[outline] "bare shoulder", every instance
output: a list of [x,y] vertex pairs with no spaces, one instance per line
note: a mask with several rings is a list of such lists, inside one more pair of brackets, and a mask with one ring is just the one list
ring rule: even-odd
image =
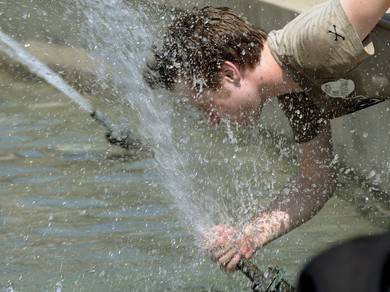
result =
[[340,0],[342,6],[349,20],[354,28],[357,32],[361,40],[364,40],[383,16],[390,7],[390,0]]

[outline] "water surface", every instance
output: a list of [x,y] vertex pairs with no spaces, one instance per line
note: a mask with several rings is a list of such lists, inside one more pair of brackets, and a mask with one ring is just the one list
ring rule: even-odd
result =
[[[148,155],[131,156],[105,142],[101,128],[56,90],[42,82],[20,80],[4,71],[0,75],[0,257],[0,287],[7,287],[10,280],[18,291],[52,291],[60,282],[64,291],[239,291],[247,289],[249,283],[239,274],[227,275],[211,264],[197,249],[192,232],[186,228],[172,199],[159,180],[155,161]],[[191,169],[198,169],[202,179],[197,180],[200,199],[205,188],[221,192],[231,192],[235,195],[246,196],[238,190],[248,190],[263,207],[270,199],[266,192],[283,184],[294,169],[291,165],[291,157],[283,157],[270,140],[264,139],[262,146],[251,143],[241,145],[231,144],[225,131],[212,130],[202,127],[192,130],[189,140],[206,136],[205,143],[198,146],[198,151],[207,146],[207,135],[221,136],[219,140],[213,140],[214,152],[207,165],[195,159]],[[256,260],[260,265],[276,264],[287,270],[287,276],[293,280],[300,266],[315,252],[335,242],[354,235],[378,232],[387,226],[379,223],[383,214],[370,219],[360,210],[357,198],[365,198],[366,191],[345,177],[336,194],[319,215],[299,229],[276,241],[257,253]],[[226,196],[221,202],[233,217],[241,213],[232,211],[235,196]],[[269,166],[254,166],[254,162],[268,162]],[[264,178],[252,175],[260,169]],[[230,170],[240,166],[241,171],[230,171],[225,165],[230,165]]]

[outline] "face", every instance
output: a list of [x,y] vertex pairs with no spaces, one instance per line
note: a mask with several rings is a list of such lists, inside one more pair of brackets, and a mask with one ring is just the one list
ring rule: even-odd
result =
[[200,94],[188,88],[183,84],[177,87],[177,93],[182,96],[185,96],[190,103],[198,109],[207,114],[209,124],[213,126],[219,124],[221,120],[226,119],[244,125],[251,125],[259,120],[264,101],[260,97],[256,82],[255,83],[249,74],[241,74],[238,79],[229,77],[221,79],[221,86],[217,89],[206,89]]
[[242,125],[248,125],[253,124],[259,120],[263,103],[259,97],[256,89],[251,87],[249,84],[241,83],[240,86],[236,86],[232,88],[228,86],[222,86],[221,88],[213,90],[206,90],[204,94],[205,95],[204,100],[207,102],[199,102],[195,99],[192,103],[199,108],[201,104],[201,108],[208,114],[209,125],[217,125],[222,119],[226,119]]

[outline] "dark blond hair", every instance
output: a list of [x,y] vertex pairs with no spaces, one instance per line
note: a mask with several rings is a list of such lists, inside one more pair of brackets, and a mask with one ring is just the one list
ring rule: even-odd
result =
[[229,8],[223,7],[212,7],[208,6],[201,9],[195,8],[189,11],[178,11],[163,38],[162,45],[152,47],[153,57],[147,64],[144,74],[144,78],[151,87],[161,86],[171,91],[178,79],[183,79],[199,91],[203,88],[210,88],[215,89],[220,83],[219,72],[224,61],[230,61],[248,67],[253,67],[260,59],[260,55],[267,37],[264,31],[256,28]]

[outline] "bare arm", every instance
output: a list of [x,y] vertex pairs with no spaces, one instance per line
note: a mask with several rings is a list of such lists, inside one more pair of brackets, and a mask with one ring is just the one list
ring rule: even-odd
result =
[[317,137],[306,143],[298,144],[298,154],[299,170],[298,174],[271,204],[267,211],[261,214],[245,227],[244,232],[254,243],[257,248],[288,232],[308,220],[320,210],[331,196],[335,188],[335,174],[331,162],[333,158],[330,125],[328,125]]
[[385,13],[390,6],[390,0],[341,0],[341,3],[348,18],[353,26],[357,32],[361,40],[364,40]]
[[228,225],[218,225],[210,229],[205,235],[205,247],[210,253],[211,258],[218,263],[220,267],[229,271],[234,271],[237,265],[242,257],[250,258],[256,250],[274,239],[288,232],[308,220],[318,212],[324,205],[334,192],[335,186],[335,174],[331,162],[333,158],[330,127],[328,124],[319,134],[316,138],[306,143],[302,143],[298,145],[298,156],[299,168],[298,175],[289,184],[276,198],[271,204],[268,210],[260,214],[251,222],[245,226],[243,231]]

